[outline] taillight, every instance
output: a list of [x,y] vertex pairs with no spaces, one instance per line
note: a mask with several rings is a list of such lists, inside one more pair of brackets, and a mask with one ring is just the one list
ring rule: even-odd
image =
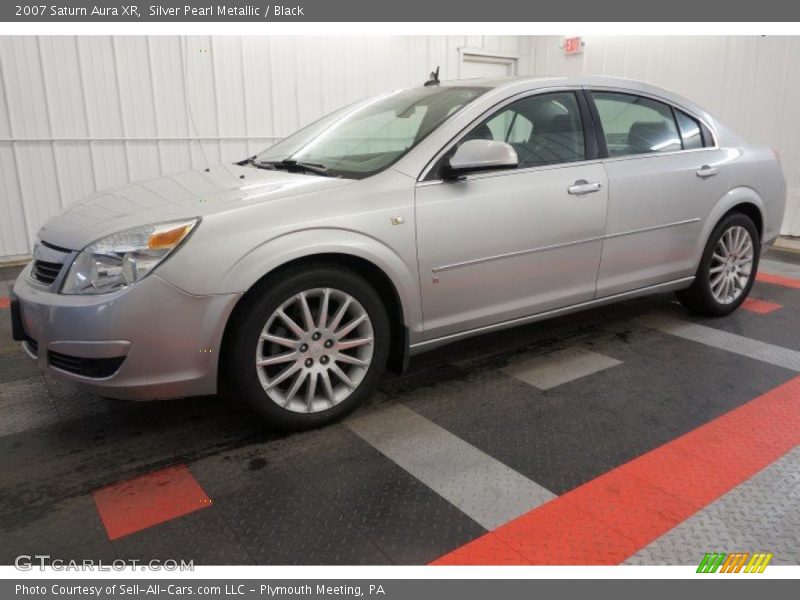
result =
[[776,159],[779,163],[780,164],[782,164],[781,156],[779,150],[775,149],[777,148],[772,148],[774,154]]

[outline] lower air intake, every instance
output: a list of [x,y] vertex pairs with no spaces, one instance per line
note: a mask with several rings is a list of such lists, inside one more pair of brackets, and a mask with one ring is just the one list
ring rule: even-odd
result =
[[48,351],[48,357],[50,366],[67,372],[86,377],[95,378],[104,378],[109,377],[116,373],[125,359],[125,357],[102,358],[88,358],[72,356],[52,351]]

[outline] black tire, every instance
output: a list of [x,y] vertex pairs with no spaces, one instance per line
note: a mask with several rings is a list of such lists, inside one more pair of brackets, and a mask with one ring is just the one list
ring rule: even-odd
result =
[[[745,214],[736,212],[728,215],[719,222],[710,235],[700,262],[695,279],[690,287],[677,293],[678,300],[692,312],[702,315],[715,317],[728,315],[738,308],[747,297],[755,280],[759,261],[760,247],[760,238],[758,230],[752,220]],[[743,228],[749,233],[753,246],[753,259],[748,281],[737,298],[729,303],[723,303],[717,300],[711,290],[711,267],[713,254],[720,239],[728,230],[738,225]]]
[[[246,295],[233,317],[224,347],[223,368],[224,383],[228,393],[240,399],[272,428],[296,431],[321,427],[342,418],[356,409],[375,387],[385,369],[390,347],[390,327],[386,309],[378,293],[363,277],[351,270],[335,265],[321,263],[303,267],[295,272],[289,271],[263,281]],[[374,340],[371,361],[363,377],[349,396],[327,409],[306,413],[295,412],[281,406],[267,394],[260,378],[255,359],[262,330],[270,317],[286,301],[299,293],[317,288],[332,288],[352,296],[365,310],[371,323]]]

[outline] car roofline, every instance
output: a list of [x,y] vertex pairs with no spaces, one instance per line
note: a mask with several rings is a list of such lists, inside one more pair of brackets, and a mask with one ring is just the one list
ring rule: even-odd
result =
[[523,76],[445,80],[440,83],[444,87],[483,87],[500,93],[504,90],[508,90],[512,93],[555,87],[608,88],[635,94],[639,93],[659,99],[683,109],[704,121],[717,135],[722,128],[727,138],[731,133],[719,121],[702,107],[693,101],[667,89],[637,79],[603,75],[579,75],[577,76],[543,76],[529,77]]

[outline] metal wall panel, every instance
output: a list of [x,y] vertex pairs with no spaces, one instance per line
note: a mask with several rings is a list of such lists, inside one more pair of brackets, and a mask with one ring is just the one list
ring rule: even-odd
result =
[[[53,36],[0,37],[0,262],[29,254],[36,233],[45,220],[69,204],[98,190],[139,179],[244,158],[340,106],[373,93],[421,83],[436,65],[441,65],[443,79],[457,77],[460,46],[523,55],[533,47],[528,38],[516,36],[472,37],[301,37]],[[528,55],[519,60],[530,65]]]
[[651,36],[583,36],[586,44],[583,54],[565,56],[559,45],[562,38],[551,36],[532,38],[535,75],[572,74],[600,74],[634,78],[670,89],[692,99],[748,140],[768,145],[779,151],[787,183],[787,206],[782,229],[782,234],[800,236],[800,110],[800,37],[730,36],[673,37]]
[[386,89],[419,83],[431,69],[440,64],[443,79],[459,75],[459,48],[481,49],[517,55],[519,74],[603,73],[637,78],[671,88],[697,101],[752,141],[769,144],[781,152],[790,195],[782,232],[800,236],[800,115],[794,109],[800,101],[800,37],[677,37],[589,36],[584,54],[564,57],[557,37],[488,36],[366,37],[178,37],[174,36],[0,37],[0,261],[29,253],[36,231],[49,216],[94,191],[129,181],[245,157],[343,104]]

